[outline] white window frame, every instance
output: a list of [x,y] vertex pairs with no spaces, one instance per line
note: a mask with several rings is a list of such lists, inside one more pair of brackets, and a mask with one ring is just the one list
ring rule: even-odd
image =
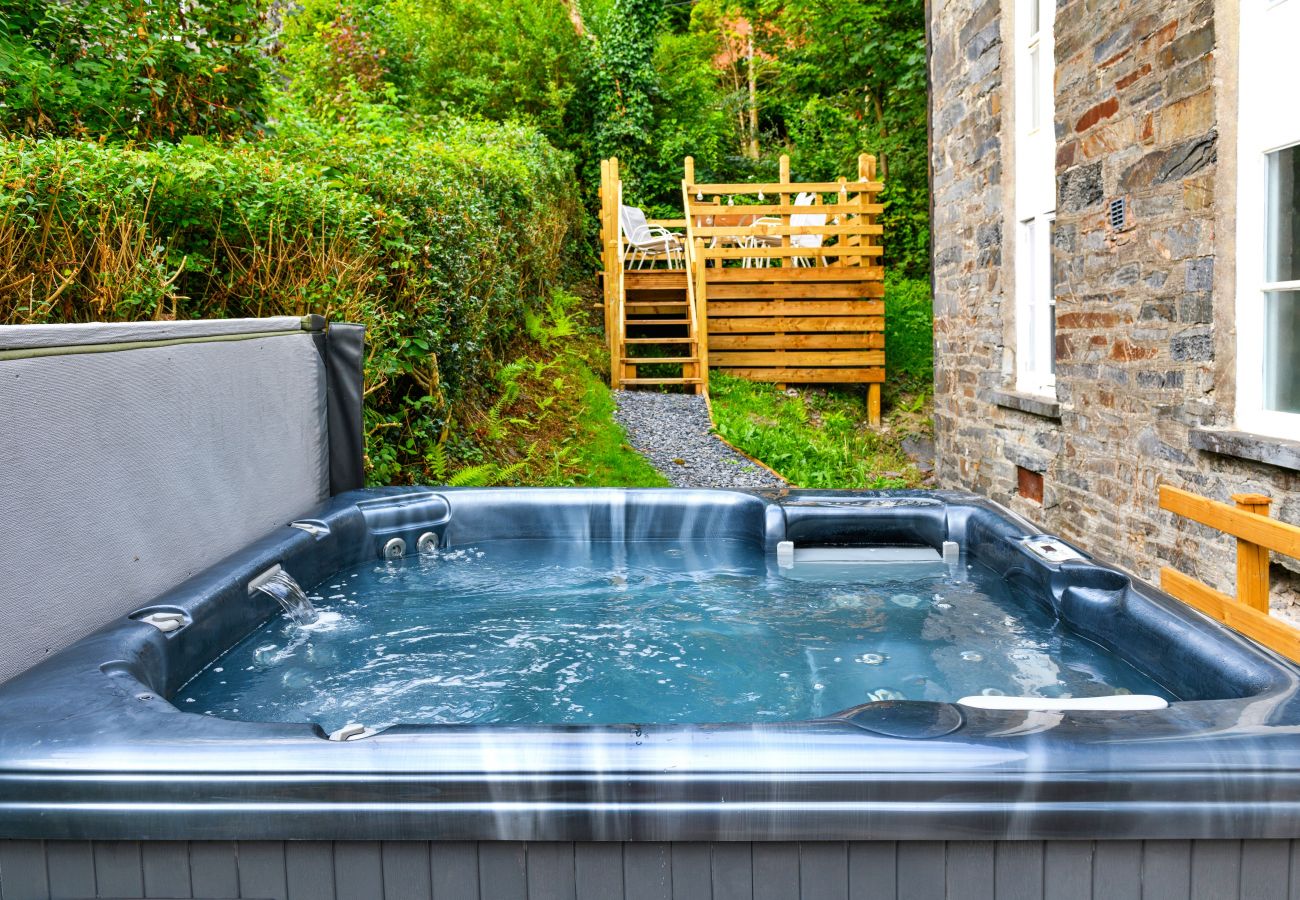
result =
[[1240,10],[1237,218],[1236,301],[1236,425],[1239,429],[1268,436],[1300,439],[1300,414],[1267,409],[1264,404],[1266,351],[1265,328],[1265,294],[1276,291],[1300,290],[1300,281],[1267,282],[1268,155],[1300,144],[1300,107],[1293,103],[1278,102],[1278,87],[1292,83],[1292,61],[1295,39],[1300,36],[1300,2],[1281,0],[1269,4],[1243,3]]
[[[1056,188],[1054,114],[1054,29],[1055,0],[1013,0],[1015,9],[1013,21],[1013,76],[1015,111],[1015,289],[1016,391],[1055,398],[1054,301],[1052,279],[1052,224],[1055,219]],[[1036,11],[1038,30],[1033,30]]]

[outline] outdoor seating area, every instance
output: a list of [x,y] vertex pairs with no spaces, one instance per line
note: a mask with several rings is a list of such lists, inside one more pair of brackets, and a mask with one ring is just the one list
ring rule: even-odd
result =
[[788,156],[781,159],[778,183],[701,183],[696,180],[693,159],[684,159],[681,219],[648,220],[643,210],[627,204],[617,158],[602,162],[601,205],[603,302],[612,363],[611,387],[679,385],[706,394],[708,369],[716,367],[751,380],[788,384],[864,384],[870,423],[879,424],[885,353],[881,213],[875,158],[863,153],[856,178],[816,183],[791,181]]

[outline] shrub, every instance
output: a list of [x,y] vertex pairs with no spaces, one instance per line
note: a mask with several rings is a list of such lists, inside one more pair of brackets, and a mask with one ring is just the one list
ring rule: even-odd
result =
[[931,288],[928,280],[909,278],[890,272],[886,278],[885,301],[886,353],[887,382],[902,380],[913,386],[924,388],[933,379],[933,312]]
[[164,0],[148,4],[127,0],[0,0],[0,130],[9,134],[58,135],[108,139],[177,140],[188,134],[238,136],[260,127],[265,107],[270,45],[261,0]]
[[376,483],[422,480],[432,448],[443,439],[455,405],[474,385],[488,382],[495,354],[522,329],[531,298],[546,296],[570,249],[577,202],[568,160],[530,128],[453,121],[433,127],[419,120],[389,120],[385,129],[337,128],[289,122],[275,141],[214,146],[199,139],[135,150],[59,139],[0,143],[0,322],[32,322],[318,314],[365,323],[369,342],[366,377],[369,477]]

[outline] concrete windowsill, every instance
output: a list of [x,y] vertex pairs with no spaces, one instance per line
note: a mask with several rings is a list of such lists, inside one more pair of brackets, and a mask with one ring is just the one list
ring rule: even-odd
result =
[[1196,428],[1189,433],[1189,442],[1193,448],[1216,454],[1250,460],[1294,471],[1300,471],[1300,441],[1291,440],[1226,429]]
[[990,401],[1000,407],[1012,409],[1050,419],[1059,421],[1061,417],[1060,404],[1055,399],[1009,390],[994,390],[989,393]]

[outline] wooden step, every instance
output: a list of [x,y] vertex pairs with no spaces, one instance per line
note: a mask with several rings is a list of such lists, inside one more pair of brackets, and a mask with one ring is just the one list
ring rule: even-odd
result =
[[625,305],[626,308],[639,307],[687,307],[688,303],[684,300],[680,301],[659,300],[653,301],[628,301]]
[[697,357],[689,356],[682,357],[624,357],[622,361],[626,364],[634,364],[638,365],[664,363],[693,363],[699,361]]
[[620,385],[649,385],[672,384],[699,384],[703,382],[703,379],[696,377],[688,378],[624,378],[620,380]]
[[629,319],[625,320],[625,324],[629,326],[652,325],[683,325],[690,324],[690,320],[683,318],[681,319]]
[[651,344],[660,343],[671,344],[694,343],[696,339],[689,337],[644,337],[640,338],[625,338],[623,343],[632,344]]

